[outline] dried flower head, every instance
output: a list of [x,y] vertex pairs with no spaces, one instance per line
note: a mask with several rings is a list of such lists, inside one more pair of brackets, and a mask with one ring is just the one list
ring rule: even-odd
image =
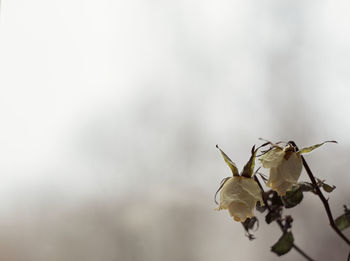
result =
[[221,189],[220,196],[220,202],[219,206],[216,210],[228,209],[230,214],[234,219],[236,221],[240,222],[244,222],[248,218],[252,218],[254,215],[254,210],[257,202],[259,201],[262,206],[264,204],[262,198],[262,192],[257,182],[253,179],[255,160],[257,150],[253,147],[252,151],[252,155],[250,159],[244,168],[240,176],[236,166],[228,156],[219,148],[225,161],[230,168],[233,174],[233,177],[225,178],[218,191]]
[[267,184],[267,186],[278,193],[279,195],[284,196],[286,192],[292,189],[293,185],[296,185],[301,174],[302,170],[302,161],[301,154],[310,152],[315,149],[327,142],[335,142],[333,141],[327,141],[322,143],[296,151],[295,147],[294,147],[289,144],[283,147],[276,144],[272,144],[272,148],[266,153],[259,158],[264,168],[270,168],[270,175]]

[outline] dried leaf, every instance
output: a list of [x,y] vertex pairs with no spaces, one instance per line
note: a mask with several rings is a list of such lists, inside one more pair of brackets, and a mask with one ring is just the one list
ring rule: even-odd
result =
[[271,211],[265,216],[265,220],[267,224],[269,224],[274,221],[280,218],[281,216],[279,211]]
[[265,212],[265,211],[267,208],[267,206],[265,205],[262,206],[259,201],[258,201],[256,205],[256,210],[260,212],[261,213]]
[[336,226],[340,229],[338,230],[343,230],[349,227],[350,225],[350,213],[348,212],[347,212],[342,215],[336,218],[335,221]]
[[254,240],[255,238],[255,236],[249,232],[251,231],[249,230],[254,230],[254,228],[256,223],[256,228],[255,230],[257,230],[259,226],[259,222],[257,218],[255,217],[251,217],[253,218],[247,218],[242,224],[246,232],[246,236],[250,239],[248,240]]
[[324,184],[323,182],[322,187],[327,193],[330,193],[337,187],[333,185],[334,186],[331,186],[325,183]]
[[256,223],[258,228],[258,220],[255,216],[251,218],[248,218],[243,222],[242,223],[243,226],[246,231],[249,232],[249,230],[253,230]]
[[299,187],[295,186],[289,191],[287,191],[285,196],[281,197],[281,199],[285,207],[286,208],[290,208],[294,207],[300,203],[302,201],[303,197],[303,193],[300,189]]
[[285,221],[283,227],[284,230],[282,231],[286,231],[292,227],[293,218],[289,215],[287,215],[286,217],[285,215],[285,219],[284,217]]
[[289,252],[291,249],[293,245],[294,240],[293,236],[291,232],[286,232],[288,233],[283,234],[277,242],[271,247],[271,251],[275,253],[279,256],[283,255]]
[[281,201],[281,197],[276,193],[278,192],[273,191],[273,193],[269,195],[269,198],[267,199],[270,203],[270,205],[272,208],[276,208],[280,206],[283,206],[283,202]]
[[298,183],[299,189],[300,191],[305,192],[310,192],[308,191],[314,192],[314,187],[312,183],[306,182],[300,182]]

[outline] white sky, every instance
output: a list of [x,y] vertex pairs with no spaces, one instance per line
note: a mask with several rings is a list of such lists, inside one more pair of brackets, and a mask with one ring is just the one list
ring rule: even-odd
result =
[[[259,143],[259,137],[275,140],[296,138],[301,147],[332,139],[339,140],[339,145],[327,144],[309,157],[313,170],[332,184],[338,185],[332,196],[332,208],[340,210],[348,189],[339,177],[348,178],[350,111],[350,1],[284,0],[181,0],[177,1],[143,0],[120,1],[116,0],[1,0],[0,23],[0,224],[16,235],[34,255],[40,255],[50,233],[61,235],[76,233],[83,236],[71,247],[75,250],[76,243],[86,246],[85,224],[78,216],[71,228],[69,206],[79,211],[85,202],[92,203],[100,196],[113,207],[117,201],[120,206],[126,205],[125,211],[109,218],[113,227],[123,213],[126,221],[120,225],[131,224],[138,233],[143,233],[143,226],[162,243],[165,231],[158,234],[149,224],[159,227],[158,222],[177,222],[173,217],[164,219],[160,215],[171,198],[178,198],[182,209],[187,204],[186,197],[197,199],[207,219],[198,233],[203,240],[199,254],[206,258],[231,255],[225,250],[235,242],[245,261],[261,251],[249,251],[252,245],[242,241],[241,227],[233,225],[226,213],[209,212],[214,208],[213,195],[220,180],[230,174],[215,147],[217,142],[241,169],[248,159],[251,146]],[[55,217],[64,224],[62,231],[51,231],[57,224],[56,220],[43,227],[41,240],[37,241],[37,230],[48,214],[56,215],[61,206],[69,214]],[[267,250],[278,235],[254,243]],[[55,241],[51,241],[53,248],[62,254],[69,253]],[[32,241],[22,235],[22,228],[27,226]],[[299,235],[309,219],[298,219],[305,225],[300,227]],[[147,251],[153,256],[153,248],[146,244]],[[186,231],[179,231],[181,238],[187,238]],[[135,246],[125,243],[133,254]],[[36,249],[28,241],[39,242]],[[93,217],[95,209],[87,207]],[[152,243],[145,233],[145,242]],[[98,244],[105,244],[97,235]],[[19,250],[24,248],[15,240]],[[140,228],[132,224],[140,221]],[[301,235],[297,242],[303,244]]]
[[[293,28],[300,15],[306,16],[306,35],[303,43],[300,61],[305,63],[302,76],[306,85],[310,82],[310,89],[302,91],[304,102],[310,101],[310,114],[315,116],[315,128],[325,130],[317,136],[321,139],[331,136],[339,139],[345,144],[349,144],[348,132],[350,125],[347,115],[350,110],[349,100],[350,36],[348,31],[350,20],[346,11],[350,5],[345,1],[327,1],[321,4],[311,1],[305,4],[305,10],[295,15],[290,8],[274,1],[266,1],[266,5],[250,1],[169,1],[84,1],[70,0],[52,1],[42,0],[26,1],[2,1],[0,35],[0,117],[1,121],[0,138],[0,170],[3,176],[2,191],[15,191],[17,187],[44,182],[47,169],[66,172],[68,167],[77,163],[70,157],[76,153],[72,141],[89,122],[110,110],[125,111],[123,118],[128,119],[131,109],[149,98],[151,102],[158,87],[169,104],[173,101],[190,101],[197,95],[196,101],[200,102],[201,85],[205,85],[209,99],[203,99],[207,106],[195,106],[193,113],[198,113],[197,109],[208,117],[206,128],[213,136],[213,143],[228,132],[227,128],[252,136],[269,136],[270,124],[274,124],[269,103],[261,96],[269,91],[264,60],[271,51],[283,51],[293,39],[286,29]],[[188,113],[177,106],[171,114],[179,117]],[[279,19],[283,19],[285,10],[288,23],[278,24]],[[259,126],[259,134],[252,126]],[[230,87],[233,92],[225,93]]]

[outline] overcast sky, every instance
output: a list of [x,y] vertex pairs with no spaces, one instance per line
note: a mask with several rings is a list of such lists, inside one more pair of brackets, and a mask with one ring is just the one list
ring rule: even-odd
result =
[[[317,169],[346,168],[349,154],[350,68],[350,19],[348,15],[350,4],[346,1],[220,1],[165,1],[55,0],[2,0],[1,4],[0,31],[0,170],[2,179],[0,183],[1,209],[15,209],[21,206],[16,200],[32,196],[44,198],[55,193],[63,200],[70,202],[79,199],[89,200],[95,197],[127,197],[143,190],[150,194],[152,188],[184,186],[202,191],[210,198],[219,181],[228,173],[215,148],[217,142],[242,167],[248,157],[251,146],[258,143],[259,137],[275,140],[294,139],[302,146],[310,145],[329,139],[339,140],[340,145],[330,145],[319,154],[323,160],[337,154],[337,164],[321,161]],[[341,170],[338,175],[346,176]]]

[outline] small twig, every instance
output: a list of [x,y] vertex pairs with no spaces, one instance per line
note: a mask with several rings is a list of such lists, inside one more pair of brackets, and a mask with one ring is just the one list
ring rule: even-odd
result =
[[[292,247],[301,255],[306,259],[310,261],[316,261],[310,257],[301,249],[296,245],[293,243]],[[281,220],[277,219],[276,221],[278,224],[283,233],[285,233],[286,232],[282,223]],[[261,184],[257,177],[258,176],[254,176],[255,181],[257,182],[259,186],[262,191],[262,193],[264,193],[264,189]],[[267,201],[265,197],[262,197],[264,202],[264,203],[269,211],[271,211],[271,207],[269,206]]]
[[313,175],[311,170],[308,165],[303,156],[301,156],[303,164],[307,173],[315,188],[317,194],[321,200],[323,204],[327,214],[330,224],[330,225],[337,234],[349,245],[350,245],[350,240],[339,230],[334,221],[334,220],[328,201],[324,196],[322,192],[318,186],[317,187],[317,183]]
[[[307,163],[302,155],[301,156],[302,162],[305,169],[315,189],[317,194],[321,200],[323,204],[327,214],[330,224],[330,225],[337,234],[349,245],[350,245],[350,240],[339,230],[334,221],[334,220],[328,201],[324,196],[318,185],[318,184],[312,172]],[[296,144],[292,141],[288,142],[293,146],[294,146],[297,151],[299,150]]]

